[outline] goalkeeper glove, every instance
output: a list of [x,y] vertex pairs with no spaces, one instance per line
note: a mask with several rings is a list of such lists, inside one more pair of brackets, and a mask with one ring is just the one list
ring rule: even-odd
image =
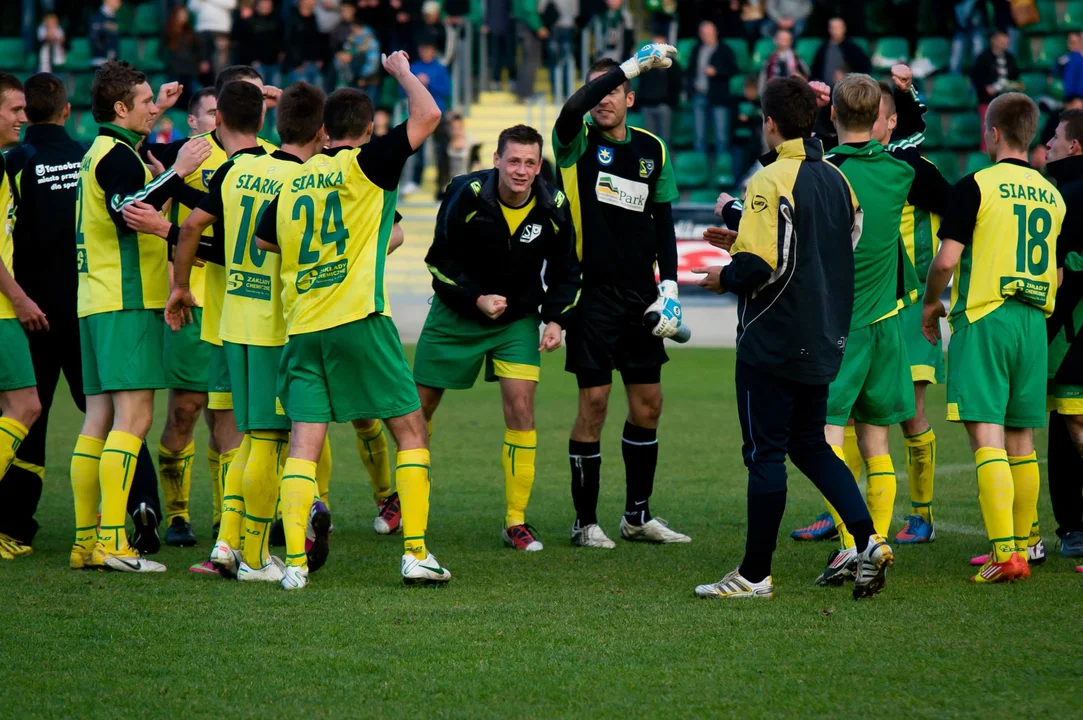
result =
[[659,320],[651,331],[654,336],[664,338],[673,337],[681,325],[682,310],[678,297],[678,287],[676,282],[672,280],[664,280],[658,286],[659,294],[658,299],[647,308],[645,314],[656,312],[659,316]]
[[668,44],[657,43],[644,45],[635,55],[620,65],[621,69],[629,80],[634,78],[646,71],[657,68],[669,68],[678,55],[676,48]]

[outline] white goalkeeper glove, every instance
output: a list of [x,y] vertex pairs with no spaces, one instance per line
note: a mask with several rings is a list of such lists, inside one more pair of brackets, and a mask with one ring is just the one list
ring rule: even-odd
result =
[[623,62],[620,66],[626,77],[630,80],[649,70],[657,68],[669,68],[678,56],[676,48],[670,45],[661,43],[643,45],[633,57]]
[[682,310],[678,297],[678,284],[672,280],[664,280],[658,286],[659,294],[658,299],[647,308],[645,314],[658,313],[659,319],[651,331],[654,336],[664,338],[674,337],[681,325]]

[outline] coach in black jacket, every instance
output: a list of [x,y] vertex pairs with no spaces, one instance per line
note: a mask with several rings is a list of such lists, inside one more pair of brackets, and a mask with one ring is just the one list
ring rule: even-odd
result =
[[[0,532],[30,546],[39,525],[33,518],[41,495],[46,463],[46,437],[50,409],[61,372],[65,377],[72,399],[80,411],[85,411],[77,314],[78,283],[75,234],[77,189],[79,166],[88,146],[69,137],[64,126],[71,113],[63,80],[46,72],[29,77],[24,86],[29,124],[23,143],[6,155],[6,166],[16,206],[15,220],[12,230],[14,250],[13,267],[19,285],[47,316],[48,330],[27,332],[42,412],[16,453],[15,461],[0,487]],[[132,538],[143,550],[156,551],[157,532],[142,526],[140,513],[133,512],[144,502],[157,513],[158,506],[157,485],[153,462],[144,443],[138,461],[128,508],[136,519],[136,533]]]

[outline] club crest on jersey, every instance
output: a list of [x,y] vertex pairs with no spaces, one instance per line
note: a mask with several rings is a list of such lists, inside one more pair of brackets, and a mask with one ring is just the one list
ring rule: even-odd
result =
[[523,232],[520,238],[520,242],[529,244],[540,236],[542,231],[542,226],[539,224],[532,224],[525,227]]
[[604,166],[608,166],[612,164],[614,157],[614,152],[612,148],[602,146],[598,146],[597,157],[599,163]]
[[209,188],[209,183],[214,174],[215,170],[208,170],[204,169],[206,170],[202,170],[201,177],[202,183],[204,188]]
[[655,161],[641,158],[639,162],[639,174],[641,178],[648,178],[652,173],[655,166]]

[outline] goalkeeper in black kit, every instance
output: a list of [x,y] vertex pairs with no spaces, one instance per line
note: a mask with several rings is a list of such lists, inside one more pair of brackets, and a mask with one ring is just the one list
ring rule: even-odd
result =
[[[635,102],[629,81],[647,70],[670,67],[677,52],[663,43],[643,46],[634,57],[620,64],[608,59],[597,62],[589,70],[588,83],[568,99],[554,127],[554,146],[560,184],[569,201],[583,277],[576,318],[567,329],[567,370],[576,375],[579,388],[578,413],[569,444],[573,498],[576,514],[571,543],[582,547],[611,548],[615,546],[598,525],[597,508],[600,480],[600,436],[606,417],[613,369],[620,372],[628,398],[629,412],[621,438],[627,486],[625,511],[619,527],[622,539],[658,543],[690,542],[691,538],[668,528],[664,521],[652,517],[649,507],[658,455],[657,430],[662,407],[661,367],[667,360],[662,338],[675,336],[682,325],[677,288],[677,256],[671,204],[679,195],[667,146],[659,137],[626,124],[627,109]],[[590,123],[582,119],[589,110]]]

